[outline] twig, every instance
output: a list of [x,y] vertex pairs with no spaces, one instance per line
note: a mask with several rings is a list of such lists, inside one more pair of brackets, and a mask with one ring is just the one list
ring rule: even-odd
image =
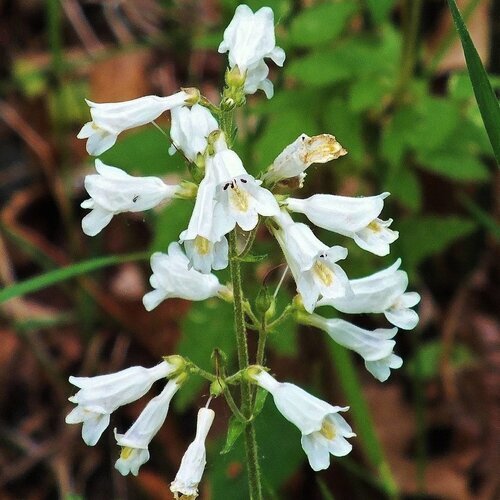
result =
[[77,0],[63,0],[61,3],[67,17],[81,41],[86,51],[91,54],[104,49],[104,45],[100,41],[87,20],[80,5]]

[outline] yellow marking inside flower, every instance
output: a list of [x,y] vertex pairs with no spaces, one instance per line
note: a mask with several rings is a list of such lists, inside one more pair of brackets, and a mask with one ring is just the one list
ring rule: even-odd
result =
[[195,239],[194,243],[197,251],[200,255],[207,255],[210,251],[210,241],[203,237],[198,235]]
[[336,434],[336,430],[333,424],[326,419],[324,419],[322,423],[322,426],[320,432],[327,440],[332,440],[335,438]]
[[380,232],[382,229],[380,225],[377,221],[378,220],[374,220],[368,224],[367,228],[376,233]]
[[334,274],[328,266],[322,262],[317,259],[313,267],[313,271],[318,278],[326,285],[324,286],[330,286],[333,282],[334,278]]
[[120,455],[120,458],[124,460],[127,460],[130,456],[134,450],[134,448],[128,447],[122,447]]
[[230,196],[232,204],[236,207],[236,209],[242,212],[248,211],[249,207],[249,196],[246,191],[239,188],[235,182],[234,188],[232,187]]

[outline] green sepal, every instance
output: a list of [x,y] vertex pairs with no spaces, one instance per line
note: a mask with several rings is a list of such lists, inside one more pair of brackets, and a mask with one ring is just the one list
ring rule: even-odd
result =
[[255,398],[254,411],[253,410],[252,420],[253,420],[260,414],[264,407],[266,399],[269,393],[264,389],[260,387],[257,390]]
[[236,259],[242,262],[247,262],[251,263],[260,262],[264,260],[268,257],[268,254],[258,255],[250,254],[245,255],[240,257],[236,257]]

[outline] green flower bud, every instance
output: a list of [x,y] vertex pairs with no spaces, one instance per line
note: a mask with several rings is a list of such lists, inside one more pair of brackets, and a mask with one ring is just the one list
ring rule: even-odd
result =
[[221,379],[217,379],[210,384],[210,395],[214,397],[218,397],[219,396],[225,391],[226,387],[226,383]]
[[257,313],[261,316],[267,315],[270,309],[275,309],[275,300],[272,294],[269,293],[268,287],[264,285],[259,291],[255,301],[255,305]]

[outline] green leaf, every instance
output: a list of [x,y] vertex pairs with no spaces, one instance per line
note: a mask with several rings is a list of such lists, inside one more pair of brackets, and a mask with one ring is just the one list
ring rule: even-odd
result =
[[[320,133],[318,125],[312,115],[311,111],[304,108],[300,105],[269,116],[269,120],[265,126],[263,132],[256,142],[252,143],[254,156],[256,161],[254,163],[264,168],[271,164],[285,146],[295,141],[300,134],[305,133],[311,136]],[[250,169],[250,173],[256,173]]]
[[394,166],[399,167],[404,154],[410,147],[413,141],[413,128],[420,118],[419,114],[413,106],[405,106],[398,109],[386,126],[383,132],[381,145],[382,153],[387,160]]
[[9,286],[0,291],[0,303],[4,302],[13,298],[25,295],[25,294],[32,293],[77,276],[84,274],[109,266],[131,261],[144,260],[149,258],[149,253],[140,252],[131,254],[119,255],[95,258],[67,266]]
[[376,34],[362,35],[357,35],[342,41],[335,45],[331,50],[331,55],[336,64],[341,65],[349,70],[353,77],[358,78],[365,78],[374,75],[392,80],[394,79],[398,71],[398,60],[400,51],[401,37],[399,33],[388,25]]
[[367,79],[359,79],[353,82],[350,87],[349,96],[349,104],[352,111],[359,112],[371,109],[374,110],[381,109],[386,99],[390,94],[393,86],[393,80],[384,76],[380,76]]
[[181,232],[187,228],[193,209],[193,202],[189,200],[174,199],[172,202],[162,209],[160,213],[154,218],[154,239],[151,246],[151,251],[161,251],[165,252],[169,244],[173,241],[177,241]]
[[476,223],[470,220],[454,216],[446,217],[423,216],[409,218],[399,221],[396,228],[400,233],[400,237],[397,241],[397,245],[405,266],[410,268],[415,266],[427,257],[441,252],[453,243],[469,234],[477,227]]
[[374,21],[377,24],[381,23],[386,20],[387,17],[390,13],[394,5],[395,0],[365,0],[366,5],[369,10]]
[[[443,347],[441,341],[429,341],[421,346],[414,357],[408,360],[405,365],[408,372],[411,376],[414,376],[417,363],[419,367],[421,380],[427,381],[438,375],[439,371],[439,367],[441,360]],[[456,369],[461,369],[471,365],[474,359],[473,353],[464,344],[454,344],[451,356],[451,360],[452,366]]]
[[[233,329],[233,312],[231,304],[215,299],[193,303],[189,311],[181,323],[182,337],[177,346],[177,352],[191,360],[197,365],[206,370],[212,371],[211,354],[216,347],[222,350],[227,355],[229,371],[235,357],[235,345]],[[176,407],[179,411],[184,411],[198,395],[206,381],[200,377],[190,377],[174,400]]]
[[434,153],[426,151],[419,151],[417,154],[420,166],[425,169],[442,175],[455,180],[464,181],[482,181],[487,180],[489,176],[488,171],[484,164],[479,160],[472,156],[466,156],[458,155],[453,151],[438,152]]
[[333,134],[343,147],[347,149],[348,155],[340,161],[352,161],[360,163],[364,160],[365,150],[362,135],[362,123],[360,115],[353,113],[346,104],[344,100],[340,98],[333,98],[324,108],[323,113],[323,121],[327,132]]
[[476,118],[469,115],[474,114],[474,110],[477,110],[477,106],[474,101],[474,107],[468,110],[469,117],[462,120],[458,126],[453,132],[446,145],[446,149],[453,151],[460,155],[467,156],[474,156],[483,155],[492,156],[490,143],[480,117],[478,124]]
[[226,442],[223,448],[220,452],[221,455],[226,454],[232,449],[235,443],[244,431],[246,424],[234,416],[231,416],[228,425],[228,429],[226,438]]
[[[289,315],[284,321],[279,324],[275,331],[272,331],[268,336],[268,344],[278,355],[292,357],[297,355],[298,351],[298,326],[292,315]],[[283,311],[285,307],[291,303],[292,299],[290,292],[282,287],[276,298],[276,311]]]
[[53,89],[45,94],[51,116],[55,122],[65,126],[70,126],[77,124],[85,123],[88,119],[88,107],[84,100],[85,96],[89,94],[88,84],[82,81],[71,81],[65,83],[63,86]]
[[413,211],[418,211],[422,204],[422,191],[419,179],[408,167],[401,167],[403,168],[394,169],[386,182],[385,188],[402,204]]
[[277,113],[287,112],[292,108],[296,108],[298,107],[305,111],[310,109],[317,104],[317,92],[315,89],[301,88],[296,88],[292,89],[285,89],[279,92],[270,101],[257,101],[251,110],[263,115],[273,116]]
[[500,226],[498,222],[495,218],[485,211],[479,206],[471,199],[464,195],[460,197],[462,203],[479,224],[485,228],[495,239],[500,240]]
[[449,80],[448,85],[449,94],[452,98],[463,101],[464,100],[469,100],[474,98],[474,93],[470,78],[467,72],[457,72],[452,75]]
[[353,2],[338,2],[334,3],[325,3],[305,9],[296,16],[292,22],[288,41],[292,46],[309,47],[320,45],[330,41],[338,37],[344,29],[351,16],[356,12],[358,6]]
[[28,97],[32,98],[46,94],[48,87],[48,73],[30,58],[28,57],[18,57],[20,58],[15,58],[12,64],[12,77],[19,91],[23,93]]
[[144,127],[127,134],[120,135],[115,145],[109,150],[104,153],[100,157],[105,164],[116,166],[130,173],[141,175],[164,175],[167,173],[177,173],[181,174],[185,172],[185,159],[178,153],[170,157],[168,151],[171,141],[152,125],[148,125]]
[[460,115],[459,106],[455,102],[441,98],[425,97],[418,103],[417,110],[419,114],[419,118],[409,129],[411,132],[411,143],[416,150],[434,151],[442,147],[446,148],[447,142],[455,128],[458,126],[462,118]]
[[296,59],[287,66],[285,71],[287,75],[306,85],[316,86],[321,87],[348,80],[353,76],[351,68],[347,66],[337,59],[332,51],[316,51],[313,53]]
[[500,107],[480,58],[470,36],[457,6],[455,0],[448,0],[448,4],[450,8],[454,22],[461,40],[462,45],[470,77],[476,98],[497,162],[500,163]]
[[[272,404],[265,404],[262,413],[255,422],[256,433],[259,446],[259,456],[261,460],[261,471],[265,488],[273,490],[277,489],[296,471],[298,466],[304,461],[305,457],[300,445],[300,434],[295,426],[285,420]],[[207,461],[210,465],[207,471],[211,488],[211,498],[218,499],[230,498],[232,500],[249,500],[246,473],[244,445],[243,440],[239,438],[229,453],[221,455],[218,453],[211,456]],[[266,500],[273,498],[267,491],[265,495]]]

